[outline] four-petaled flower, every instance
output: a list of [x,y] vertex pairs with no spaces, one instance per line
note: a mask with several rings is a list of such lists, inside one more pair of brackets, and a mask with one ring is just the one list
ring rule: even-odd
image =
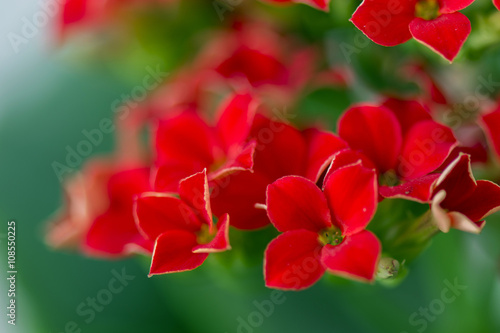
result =
[[[457,143],[451,129],[434,121],[421,104],[414,101],[405,101],[390,99],[380,106],[366,105],[358,105],[347,110],[339,121],[339,136],[347,142],[352,150],[341,151],[334,159],[329,172],[360,159],[366,167],[375,167],[380,175],[381,185],[379,189],[381,196],[387,198],[402,197],[416,201],[425,202],[429,195],[431,185],[439,175],[431,173],[441,166]],[[400,187],[401,182],[406,185]]]
[[137,197],[134,212],[137,225],[146,238],[155,242],[149,275],[179,272],[195,269],[203,263],[210,253],[221,252],[231,249],[228,238],[229,226],[229,216],[226,214],[220,217],[215,227],[211,209],[206,169],[180,181],[178,194],[151,192],[146,192]]
[[272,223],[282,234],[270,242],[265,252],[264,271],[265,282],[268,287],[291,290],[299,290],[311,286],[327,271],[331,273],[363,281],[373,281],[381,251],[381,244],[375,235],[365,229],[375,213],[377,205],[377,183],[375,171],[365,168],[359,162],[339,169],[332,173],[324,185],[323,191],[308,179],[296,176],[290,176],[282,178],[269,185],[267,191],[267,212]]
[[471,31],[471,25],[469,19],[459,11],[469,6],[475,0],[364,0],[352,16],[351,22],[369,38],[376,43],[385,46],[394,46],[405,42],[412,38],[427,46],[451,62],[455,58]]

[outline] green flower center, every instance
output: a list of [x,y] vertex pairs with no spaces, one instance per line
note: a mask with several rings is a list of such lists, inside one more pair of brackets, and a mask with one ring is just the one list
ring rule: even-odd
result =
[[341,233],[340,229],[336,227],[332,227],[332,228],[325,229],[320,232],[318,240],[324,246],[328,244],[335,246],[341,244],[344,238],[344,237]]
[[399,179],[395,171],[394,170],[390,170],[380,175],[379,178],[379,184],[387,186],[395,186],[399,184]]
[[200,244],[206,244],[210,242],[213,238],[215,236],[211,233],[210,232],[209,226],[207,224],[203,224],[202,223],[201,228],[197,233],[197,243]]
[[415,14],[416,16],[425,20],[431,20],[435,19],[440,16],[439,10],[440,8],[438,0],[419,0],[416,5],[415,10]]

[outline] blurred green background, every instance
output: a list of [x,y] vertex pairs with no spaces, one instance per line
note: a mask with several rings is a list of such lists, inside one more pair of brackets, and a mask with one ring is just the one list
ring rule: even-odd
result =
[[[74,147],[83,137],[82,130],[97,128],[101,119],[112,115],[112,103],[123,94],[129,93],[142,77],[145,66],[161,63],[169,71],[198,44],[189,40],[169,59],[158,57],[158,53],[139,52],[137,57],[124,55],[118,61],[98,60],[82,63],[76,59],[74,49],[57,49],[48,24],[15,54],[6,36],[21,29],[22,17],[31,15],[39,9],[37,2],[24,2],[0,5],[1,40],[0,45],[0,284],[0,332],[45,333],[76,332],[102,333],[107,332],[249,333],[256,332],[437,332],[500,332],[500,214],[493,215],[481,235],[475,236],[455,231],[437,236],[430,247],[412,265],[408,277],[396,288],[326,278],[306,291],[285,293],[269,315],[255,304],[269,304],[272,290],[263,287],[261,269],[215,272],[218,264],[210,261],[198,270],[177,275],[147,277],[147,264],[143,258],[114,261],[103,261],[51,250],[43,242],[44,223],[62,203],[61,185],[50,163],[64,160],[67,146]],[[403,49],[385,49],[372,45],[355,59],[353,66],[365,74],[357,93],[347,96],[345,91],[323,91],[304,98],[299,107],[301,114],[307,116],[320,114],[331,120],[352,101],[370,98],[364,87],[391,86],[374,68],[378,60],[388,63],[402,54],[415,51],[434,59],[433,55],[411,43]],[[338,14],[327,15],[299,5],[299,8],[284,10],[283,21],[295,18],[300,21],[289,21],[291,29],[312,40],[332,36],[336,39],[349,38],[356,30],[332,30],[328,23]],[[7,224],[11,219],[17,222],[17,326],[7,325],[6,239]],[[134,279],[89,321],[77,313],[79,305],[108,287],[114,271],[120,272],[124,269]],[[461,70],[469,64],[476,75],[500,77],[499,47],[489,47],[479,59],[472,48],[463,52],[468,61],[456,64]],[[200,29],[219,23],[210,3],[189,11]],[[467,287],[450,303],[440,302],[446,281]],[[92,154],[111,152],[114,138],[110,133]],[[171,33],[165,48],[175,45],[179,35]],[[427,318],[421,311],[432,307]],[[178,21],[172,20],[165,28]],[[324,40],[325,50],[330,45]],[[470,85],[475,86],[475,76]]]

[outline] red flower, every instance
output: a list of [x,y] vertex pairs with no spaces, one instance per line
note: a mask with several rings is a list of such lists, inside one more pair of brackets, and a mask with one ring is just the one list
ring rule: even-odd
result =
[[473,176],[470,163],[470,156],[462,153],[453,163],[449,165],[436,182],[433,189],[431,207],[432,213],[436,223],[440,230],[444,232],[448,232],[450,227],[473,233],[479,233],[484,225],[484,218],[500,209],[500,186],[492,182],[483,180],[476,181]]
[[383,106],[359,105],[348,109],[340,120],[338,125],[340,137],[346,141],[352,149],[360,153],[343,152],[333,160],[330,172],[343,165],[361,159],[366,167],[373,167],[366,163],[366,158],[360,158],[359,153],[365,155],[376,168],[381,177],[382,185],[396,185],[402,182],[412,184],[420,190],[410,191],[404,187],[381,186],[380,193],[383,197],[405,197],[412,200],[425,201],[430,193],[430,186],[437,176],[428,175],[442,165],[456,144],[456,140],[451,130],[445,126],[434,122],[425,109],[417,102],[407,101],[387,100]]
[[337,170],[326,181],[323,192],[311,181],[302,177],[290,176],[282,178],[269,185],[267,191],[267,212],[272,223],[282,234],[270,242],[265,252],[264,273],[266,286],[273,288],[299,290],[313,285],[326,272],[364,281],[373,281],[381,251],[381,244],[375,235],[365,229],[376,211],[377,201],[377,184],[375,171],[364,168],[361,164],[357,163]]
[[78,174],[65,181],[64,189],[66,200],[66,206],[50,224],[46,237],[48,244],[56,248],[69,248],[76,247],[90,255],[99,256],[121,256],[137,250],[152,250],[152,244],[148,244],[138,232],[133,219],[132,211],[134,195],[149,190],[149,173],[147,169],[128,169],[118,166],[110,159],[95,159],[85,165],[84,169]]
[[85,236],[84,251],[91,255],[100,256],[123,256],[135,250],[144,251],[150,253],[152,249],[152,243],[148,241],[139,233],[134,220],[133,213],[133,198],[137,195],[151,189],[149,181],[149,168],[140,168],[118,171],[110,175],[107,181],[107,191],[109,199],[109,205],[105,212],[95,218]]
[[265,0],[270,2],[282,4],[301,3],[305,4],[317,9],[327,12],[329,11],[329,8],[330,0]]
[[491,146],[494,150],[498,159],[500,159],[500,104],[495,111],[482,115],[481,120],[482,127],[483,127]]
[[133,197],[140,193],[151,190],[149,170],[139,143],[138,137],[144,121],[142,112],[135,110],[127,118],[116,120],[118,146],[117,151],[112,157],[92,159],[84,165],[83,169],[66,180],[64,184],[64,190],[66,198],[66,206],[54,219],[49,226],[46,238],[49,245],[58,248],[76,247],[87,254],[94,256],[115,257],[121,257],[137,251],[150,253],[153,248],[153,243],[146,240],[139,232],[135,224],[133,213]]
[[209,172],[209,179],[212,180],[230,173],[241,170],[252,170],[255,147],[255,143],[247,140],[252,124],[256,107],[255,102],[249,94],[240,94],[231,97],[221,108],[216,125],[211,127],[200,115],[189,111],[185,111],[160,121],[156,133],[155,141],[156,149],[156,162],[157,168],[155,178],[155,190],[176,191],[179,180],[207,168]]
[[451,62],[455,58],[471,31],[471,25],[469,19],[459,11],[469,6],[475,0],[396,0],[392,1],[382,0],[364,0],[353,15],[351,21],[371,40],[383,46],[394,46],[405,42],[412,38],[427,46]]
[[333,134],[315,129],[301,131],[277,119],[270,119],[261,115],[257,115],[248,138],[256,143],[256,149],[253,172],[249,171],[236,172],[215,180],[211,183],[213,208],[216,215],[225,212],[230,213],[232,226],[241,229],[255,229],[263,227],[270,223],[265,211],[261,209],[259,204],[264,204],[267,185],[282,177],[290,175],[299,175],[304,176],[314,182],[318,182],[336,152],[347,147],[346,143]]
[[146,238],[155,242],[149,275],[179,272],[195,269],[203,263],[210,253],[226,251],[230,249],[228,238],[229,226],[229,217],[226,213],[218,221],[214,227],[209,195],[208,181],[206,171],[204,170],[180,181],[179,188],[179,195],[151,192],[142,194],[137,198],[135,209],[136,223]]
[[[275,27],[265,22],[255,22],[245,23],[237,22],[229,31],[213,36],[196,61],[196,65],[201,69],[211,71],[218,76],[223,85],[235,86],[237,90],[248,90],[255,91],[259,96],[274,103],[289,104],[291,99],[296,98],[297,92],[307,84],[313,74],[316,55],[314,48],[302,46],[294,42],[291,38],[282,36],[277,33]],[[212,77],[209,83],[213,85],[216,80]]]
[[496,8],[500,10],[500,0],[493,0],[493,2]]

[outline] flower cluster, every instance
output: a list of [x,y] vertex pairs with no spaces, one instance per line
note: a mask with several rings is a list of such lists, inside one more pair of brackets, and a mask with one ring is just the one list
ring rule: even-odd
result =
[[[312,286],[325,272],[369,283],[388,274],[380,262],[395,258],[402,263],[408,258],[394,250],[389,237],[403,225],[416,223],[426,227],[426,238],[452,228],[474,233],[481,232],[487,216],[500,209],[500,186],[488,180],[474,180],[471,163],[487,164],[500,157],[500,108],[484,112],[471,123],[450,127],[444,122],[435,104],[446,105],[446,98],[429,76],[425,76],[424,93],[432,97],[418,96],[413,98],[381,97],[375,102],[351,105],[338,119],[336,133],[315,126],[300,128],[291,122],[296,115],[276,107],[280,102],[294,103],[295,94],[326,74],[309,65],[315,52],[280,41],[279,46],[294,50],[292,54],[271,45],[280,37],[268,32],[265,44],[256,42],[250,25],[237,27],[207,46],[193,66],[175,76],[135,110],[116,120],[117,148],[114,155],[89,161],[78,174],[73,175],[65,182],[66,206],[54,219],[47,232],[47,242],[55,247],[76,247],[88,255],[104,257],[120,257],[138,253],[151,257],[150,275],[187,271],[200,267],[211,253],[227,252],[240,245],[230,237],[234,230],[244,233],[263,228],[276,230],[262,255],[265,283],[270,288],[298,290]],[[385,217],[377,213],[377,208],[388,202],[398,204],[402,201],[411,201],[426,208],[426,213],[411,221],[399,220],[395,225],[385,225]],[[142,144],[141,134],[146,127],[150,136],[147,146]],[[216,58],[211,51],[215,47],[230,51]],[[411,233],[398,238],[398,243],[413,242]],[[366,0],[362,6],[379,2]]]
[[[351,17],[350,21],[372,41],[382,46],[394,46],[404,43],[413,38],[451,62],[455,59],[471,32],[471,22],[461,11],[473,4],[474,0],[364,0]],[[88,0],[66,0],[62,5],[60,21],[61,32],[65,34],[74,27],[100,26],[120,16],[121,11],[133,11],[142,7],[146,8],[156,5],[171,6],[173,1],[160,0],[126,1],[113,1],[103,2]],[[266,0],[266,2],[273,3],[278,5],[294,3],[302,3],[323,11],[329,12],[330,7],[330,0]],[[220,71],[226,73],[230,72],[234,62],[241,61],[248,56],[244,50],[230,63],[221,64]],[[278,64],[270,62],[266,59],[261,59],[263,64],[269,67],[269,72],[276,74],[281,70]],[[258,82],[261,78],[250,75],[248,79]],[[493,0],[495,7],[500,8],[499,0]],[[280,76],[277,80],[283,80],[285,76]]]

